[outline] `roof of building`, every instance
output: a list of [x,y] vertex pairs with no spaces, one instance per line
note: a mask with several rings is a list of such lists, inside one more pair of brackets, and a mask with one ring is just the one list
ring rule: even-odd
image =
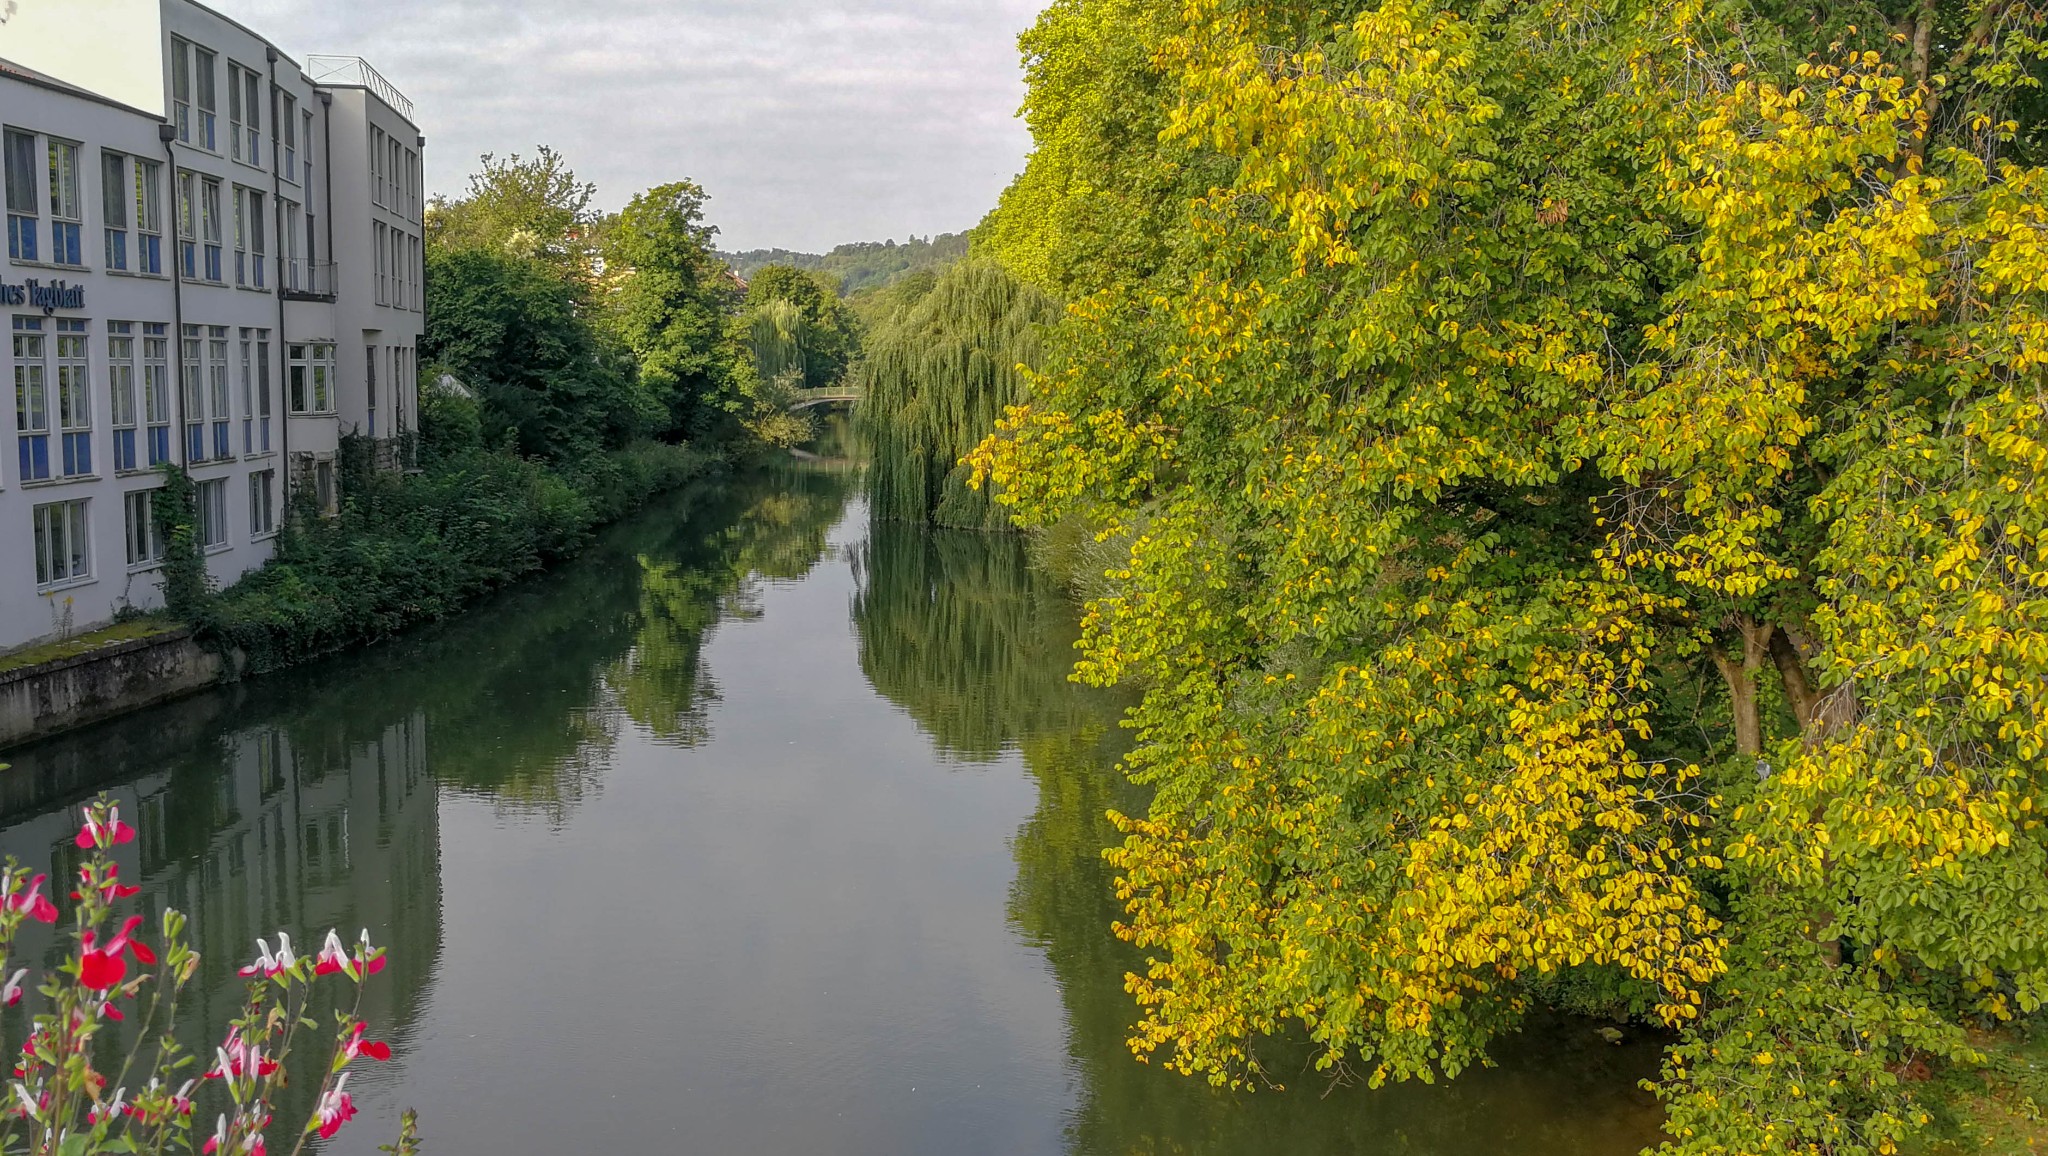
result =
[[66,82],[10,60],[0,58],[0,78],[12,79],[87,100],[159,123],[165,123],[165,118],[161,115],[137,108],[88,89]]

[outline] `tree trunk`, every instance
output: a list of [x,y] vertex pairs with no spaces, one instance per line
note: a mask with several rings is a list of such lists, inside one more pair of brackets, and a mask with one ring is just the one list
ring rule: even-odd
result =
[[1741,653],[1738,659],[1718,647],[1711,650],[1711,656],[1729,688],[1737,752],[1740,756],[1759,757],[1763,749],[1762,723],[1757,696],[1756,677],[1769,653],[1774,630],[1770,623],[1759,623],[1747,615],[1740,615],[1733,621],[1741,640]]
[[1804,648],[1794,641],[1792,628],[1781,628],[1773,633],[1770,644],[1771,654],[1779,670],[1786,695],[1802,733],[1807,732],[1812,726],[1818,697],[1807,675]]

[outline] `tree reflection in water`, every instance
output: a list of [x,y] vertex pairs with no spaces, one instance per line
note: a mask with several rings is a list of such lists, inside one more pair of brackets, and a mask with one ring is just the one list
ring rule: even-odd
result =
[[1369,1089],[1361,1083],[1338,1087],[1303,1065],[1311,1051],[1279,1040],[1266,1047],[1276,1070],[1296,1071],[1293,1091],[1233,1095],[1135,1061],[1125,1043],[1136,1012],[1122,977],[1144,967],[1144,957],[1110,933],[1121,912],[1102,851],[1119,840],[1108,812],[1143,814],[1147,797],[1117,769],[1126,745],[1119,698],[1071,683],[1078,612],[1061,589],[1028,566],[1025,546],[1016,538],[875,522],[854,559],[858,584],[853,611],[863,669],[877,690],[912,715],[944,756],[958,763],[989,763],[1014,750],[1038,788],[1038,807],[1011,842],[1017,870],[1008,908],[1012,927],[1046,952],[1067,1012],[1068,1051],[1081,1099],[1068,1123],[1068,1148],[1080,1156],[1261,1152],[1556,1156],[1633,1152],[1655,1138],[1658,1110],[1634,1082],[1655,1071],[1655,1045],[1609,1046],[1586,1025],[1560,1025],[1505,1053],[1500,1071],[1471,1073],[1448,1086]]

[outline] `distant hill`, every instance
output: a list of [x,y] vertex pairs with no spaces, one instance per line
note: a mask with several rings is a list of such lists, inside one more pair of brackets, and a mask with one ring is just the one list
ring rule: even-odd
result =
[[905,241],[861,242],[840,245],[826,254],[801,253],[780,249],[762,249],[722,255],[742,278],[749,278],[762,267],[779,264],[825,273],[838,278],[842,297],[883,287],[910,271],[938,268],[964,256],[969,248],[966,233],[920,238],[914,236]]

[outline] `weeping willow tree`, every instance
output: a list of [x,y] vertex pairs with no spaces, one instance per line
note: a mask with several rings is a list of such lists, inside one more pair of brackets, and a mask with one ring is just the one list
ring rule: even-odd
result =
[[799,385],[806,370],[811,323],[798,306],[785,299],[770,299],[752,310],[749,338],[757,373],[762,382],[782,381],[793,375]]
[[924,296],[885,323],[871,340],[858,376],[864,393],[856,412],[856,426],[872,452],[868,480],[872,509],[885,518],[969,528],[1009,528],[1008,519],[991,502],[987,493],[970,488],[961,459],[992,431],[1006,408],[1022,401],[1026,384],[1018,366],[1038,366],[1040,330],[1060,314],[1056,301],[1012,277],[992,261],[969,259],[950,268]]

